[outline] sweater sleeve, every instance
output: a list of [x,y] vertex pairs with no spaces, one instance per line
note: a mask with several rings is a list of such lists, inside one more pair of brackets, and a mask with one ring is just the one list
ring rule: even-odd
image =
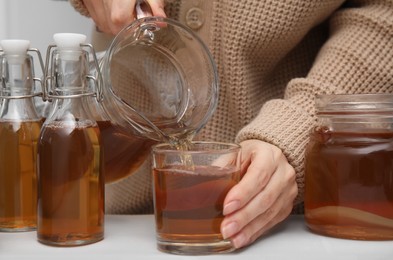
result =
[[295,205],[302,201],[304,192],[305,149],[307,145],[309,134],[315,123],[314,99],[317,94],[364,93],[393,93],[393,2],[389,0],[373,1],[369,0],[349,1],[334,13],[330,19],[330,36],[321,49],[311,69],[306,77],[293,79],[288,83],[283,99],[275,99],[265,103],[256,118],[243,128],[238,134],[236,140],[240,142],[249,139],[259,139],[274,144],[280,148],[296,171],[299,194],[295,201]]

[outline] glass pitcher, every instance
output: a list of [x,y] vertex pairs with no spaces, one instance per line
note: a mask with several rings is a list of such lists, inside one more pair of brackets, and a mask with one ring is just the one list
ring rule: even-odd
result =
[[176,143],[191,139],[203,127],[214,111],[217,102],[218,80],[216,69],[213,59],[203,42],[186,27],[176,21],[164,18],[152,17],[146,17],[137,20],[118,34],[113,41],[100,64],[102,75],[102,97],[100,101],[104,110],[110,116],[111,121],[130,129],[135,134],[155,140]]
[[71,44],[79,44],[91,50],[92,75],[88,75],[96,90],[95,107],[94,115],[99,126],[103,140],[105,159],[105,182],[110,183],[121,179],[135,172],[142,164],[150,153],[150,146],[158,142],[169,142],[175,145],[180,145],[185,142],[189,142],[193,137],[206,123],[214,112],[218,100],[218,77],[215,63],[206,45],[189,29],[178,22],[171,19],[156,17],[145,17],[138,19],[122,30],[114,39],[108,50],[100,55],[96,55],[91,45],[76,41],[70,33],[70,40]]

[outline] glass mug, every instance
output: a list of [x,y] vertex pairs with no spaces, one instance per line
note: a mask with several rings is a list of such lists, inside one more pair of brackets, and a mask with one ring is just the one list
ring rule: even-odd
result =
[[152,149],[152,164],[157,245],[159,250],[170,253],[193,255],[229,252],[235,250],[230,241],[223,239],[220,230],[221,223],[223,219],[223,205],[225,197],[229,190],[240,181],[240,146],[236,144],[212,142],[194,142],[189,145],[188,150],[181,150],[169,144],[157,144]]
[[312,231],[321,234],[335,237],[364,240],[393,240],[393,112],[393,94],[361,94],[359,95],[322,95],[317,98],[316,103],[318,124],[312,132],[306,152],[305,191],[305,217],[307,225]]

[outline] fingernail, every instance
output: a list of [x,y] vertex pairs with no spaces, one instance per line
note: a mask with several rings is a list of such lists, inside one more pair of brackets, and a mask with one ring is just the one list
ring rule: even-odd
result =
[[232,201],[230,202],[225,205],[224,206],[223,211],[223,215],[227,215],[239,209],[240,205],[239,201]]
[[247,240],[244,234],[240,233],[239,235],[232,239],[232,243],[235,248],[240,248],[244,246],[246,244]]
[[235,222],[230,222],[230,223],[223,226],[221,232],[224,239],[226,239],[232,236],[238,232],[238,228],[239,228],[237,223]]

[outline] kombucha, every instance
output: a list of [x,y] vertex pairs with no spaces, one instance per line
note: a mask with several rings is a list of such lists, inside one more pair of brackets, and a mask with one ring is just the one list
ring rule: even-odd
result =
[[104,227],[104,193],[103,166],[100,159],[102,153],[99,129],[95,126],[71,126],[63,125],[61,121],[57,126],[53,123],[43,128],[38,146],[39,180],[38,221],[37,235],[39,241],[43,243],[64,246],[71,246],[92,243],[103,239]]
[[336,237],[369,240],[393,240],[393,132],[333,132],[321,130],[313,132],[306,154],[305,216],[308,227],[314,232]]
[[151,146],[157,142],[146,138],[144,139],[136,136],[132,136],[121,127],[113,124],[109,121],[97,121],[103,142],[105,175],[105,183],[111,183],[122,179],[134,173],[143,163],[149,155]]
[[240,172],[233,168],[221,168],[213,166],[194,166],[191,173],[188,166],[181,165],[177,166],[169,166],[166,168],[153,170],[154,175],[156,222],[157,231],[159,240],[166,240],[184,242],[213,241],[219,241],[223,239],[220,230],[220,226],[224,217],[222,213],[224,200],[227,193],[240,180]]
[[28,231],[36,228],[37,186],[36,161],[37,143],[42,123],[41,121],[1,121],[0,124],[0,231]]

